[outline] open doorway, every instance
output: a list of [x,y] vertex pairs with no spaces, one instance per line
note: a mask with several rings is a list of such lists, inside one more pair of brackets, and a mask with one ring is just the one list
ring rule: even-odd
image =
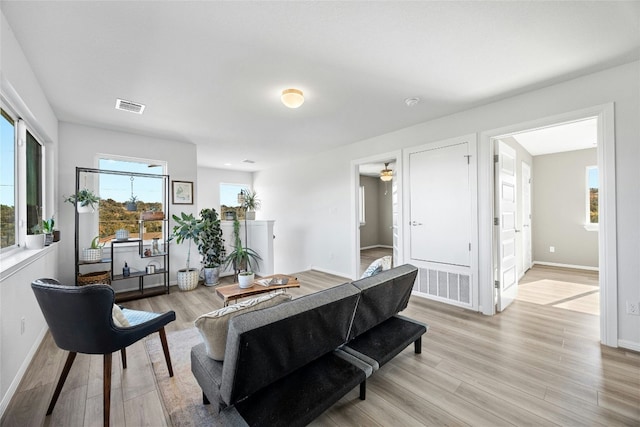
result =
[[401,244],[400,238],[402,230],[402,225],[399,220],[401,216],[401,184],[402,180],[400,152],[392,152],[353,161],[352,166],[353,201],[352,205],[353,231],[352,237],[353,257],[353,270],[352,277],[359,278],[372,261],[387,255],[392,255],[392,265],[398,265],[402,263]]
[[[503,137],[523,132],[528,130],[545,128],[560,123],[572,122],[596,116],[597,124],[597,163],[599,170],[598,253],[600,308],[600,334],[602,343],[611,346],[617,346],[617,281],[616,258],[617,249],[616,236],[615,152],[613,104],[605,104],[585,109],[483,132],[481,136],[483,161],[480,176],[482,181],[481,192],[489,195],[489,199],[493,204],[495,190],[494,185],[494,152],[493,143]],[[495,255],[490,270],[481,261],[480,266],[481,300],[489,304],[481,307],[482,312],[490,315],[496,312],[495,303],[503,291],[498,283],[499,269],[495,256],[497,244],[496,231],[498,227],[492,224],[490,227],[483,225],[480,229],[481,247]],[[492,221],[501,215],[496,207],[483,202],[481,208],[481,224],[488,213]],[[557,209],[561,208],[564,203],[559,203]],[[533,182],[536,179],[534,170]],[[537,215],[533,211],[533,219]]]
[[[515,194],[513,229],[509,230],[499,226],[499,238],[514,248],[514,253],[504,257],[502,280],[512,279],[514,283],[505,283],[505,293],[510,293],[509,285],[516,285],[514,296],[517,300],[599,315],[598,262],[598,212],[597,117],[583,119],[505,135],[497,140],[506,147],[497,148],[496,154],[504,157],[507,149],[513,169],[513,193],[508,193],[510,197]],[[504,296],[497,304],[498,311],[502,311],[506,302]],[[495,206],[506,219],[505,207]],[[507,274],[507,266],[512,266],[513,274]]]

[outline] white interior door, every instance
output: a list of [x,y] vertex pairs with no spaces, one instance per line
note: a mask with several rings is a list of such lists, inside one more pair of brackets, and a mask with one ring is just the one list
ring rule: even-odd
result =
[[523,272],[525,272],[532,267],[532,241],[531,218],[531,171],[530,166],[524,162],[522,164],[522,238]]
[[502,311],[516,298],[518,289],[518,282],[516,262],[516,213],[517,209],[516,196],[516,151],[502,141],[498,141],[496,150],[498,158],[495,167],[496,181],[495,197],[497,217],[496,232],[498,272],[497,283],[496,311]]
[[470,186],[469,144],[466,142],[413,153],[409,156],[410,192],[410,257],[415,260],[462,266],[470,266],[471,225],[472,213]]
[[400,252],[399,248],[400,243],[399,228],[399,210],[398,185],[396,175],[395,173],[392,182],[392,243],[393,247],[392,251],[393,259],[393,267],[400,265]]

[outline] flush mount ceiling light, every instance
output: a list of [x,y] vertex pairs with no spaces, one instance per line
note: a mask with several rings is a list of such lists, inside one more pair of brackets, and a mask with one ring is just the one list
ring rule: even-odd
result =
[[388,168],[389,163],[385,163],[385,167],[380,173],[380,179],[385,182],[391,181],[393,178],[393,172],[392,170]]
[[298,108],[304,103],[304,99],[303,92],[300,90],[292,88],[282,90],[281,100],[283,104],[289,108]]

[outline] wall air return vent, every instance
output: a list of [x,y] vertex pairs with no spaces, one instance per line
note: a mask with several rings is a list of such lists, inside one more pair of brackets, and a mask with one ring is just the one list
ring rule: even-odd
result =
[[467,306],[471,305],[472,299],[471,279],[469,275],[462,273],[447,271],[444,269],[424,268],[420,268],[419,273],[419,279],[417,280],[413,290],[430,296],[440,300],[448,301]]
[[125,111],[138,114],[142,114],[145,108],[145,105],[121,99],[117,99],[115,109]]

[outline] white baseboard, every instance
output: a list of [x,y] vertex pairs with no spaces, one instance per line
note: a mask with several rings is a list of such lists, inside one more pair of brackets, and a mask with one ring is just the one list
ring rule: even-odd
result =
[[627,349],[635,351],[640,352],[640,343],[626,340],[618,340],[618,346]]
[[45,335],[49,328],[45,325],[38,335],[15,376],[1,402],[0,403],[0,419],[2,418],[10,402],[17,390],[19,385],[39,347],[43,340]]
[[344,272],[339,272],[326,269],[318,267],[312,265],[308,269],[313,270],[337,276],[349,279],[349,274],[345,274]]
[[373,245],[371,246],[361,247],[360,250],[376,249],[377,248],[393,249],[393,246],[385,245]]
[[586,266],[576,265],[557,263],[547,262],[537,261],[533,261],[533,265],[539,265],[556,267],[565,268],[577,269],[593,271],[599,271],[599,267]]

